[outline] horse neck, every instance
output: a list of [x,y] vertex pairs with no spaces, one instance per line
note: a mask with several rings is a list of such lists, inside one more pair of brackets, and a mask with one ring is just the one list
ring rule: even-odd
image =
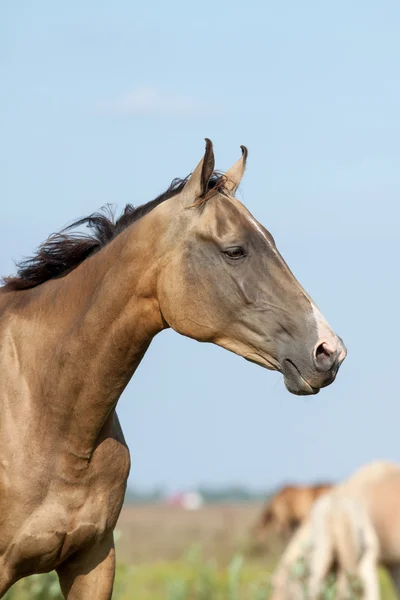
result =
[[[44,397],[57,429],[61,434],[69,453],[89,460],[103,426],[144,355],[152,339],[164,326],[156,298],[157,276],[154,236],[149,234],[149,225],[136,223],[129,228],[99,252],[88,259],[64,278],[46,283],[31,291],[36,295],[30,304],[36,335],[29,323],[25,333],[25,351],[28,352],[34,400],[42,407]],[[26,327],[27,319],[21,319],[19,327]]]

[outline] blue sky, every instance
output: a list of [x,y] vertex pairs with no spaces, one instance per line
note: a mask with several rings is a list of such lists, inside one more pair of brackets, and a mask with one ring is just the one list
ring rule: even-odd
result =
[[362,463],[380,456],[400,460],[398,381],[400,357],[399,343],[400,93],[400,5],[396,0],[319,2],[307,0],[190,3],[177,1],[138,3],[125,0],[53,3],[48,0],[6,0],[0,7],[0,59],[3,92],[0,97],[1,165],[0,273],[13,272],[13,260],[29,254],[51,232],[111,201],[121,207],[127,202],[144,203],[163,191],[174,177],[188,174],[202,156],[205,136],[214,140],[217,168],[226,169],[240,156],[240,143],[249,146],[248,168],[239,197],[273,234],[286,261],[346,343],[349,353],[335,384],[311,399],[289,395],[279,374],[268,372],[216,347],[196,343],[169,331],[157,336],[117,408],[132,455],[131,484],[144,488],[160,484],[171,490],[206,483],[217,485],[234,482],[264,488],[289,479],[297,481],[342,477]]

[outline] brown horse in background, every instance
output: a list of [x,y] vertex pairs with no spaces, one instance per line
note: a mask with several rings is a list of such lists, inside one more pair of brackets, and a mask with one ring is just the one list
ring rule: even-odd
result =
[[305,519],[309,514],[315,500],[332,488],[332,484],[326,483],[320,483],[312,485],[287,485],[281,488],[268,502],[264,508],[255,528],[255,534],[258,541],[262,541],[269,532],[272,531],[285,536],[292,534]]
[[215,172],[213,146],[208,139],[205,154],[191,176],[174,182],[163,195],[136,209],[129,205],[117,222],[103,214],[92,215],[74,224],[90,226],[92,234],[72,233],[70,228],[49,238],[34,257],[22,263],[16,276],[7,278],[0,294],[0,458],[0,598],[16,580],[30,574],[57,570],[63,594],[69,600],[110,600],[115,568],[113,532],[123,503],[131,459],[115,411],[118,400],[136,370],[155,335],[168,327],[199,341],[217,344],[263,367],[282,372],[287,389],[296,394],[313,394],[333,382],[347,351],[281,257],[271,235],[234,196],[246,166],[247,149],[242,146],[242,156],[224,176]]
[[[400,595],[400,464],[384,461],[377,461],[364,466],[342,483],[316,501],[309,516],[294,536],[283,555],[273,578],[273,592],[271,600],[317,600],[320,596],[325,579],[330,572],[337,571],[337,600],[346,600],[349,596],[349,575],[356,576],[362,581],[362,600],[379,600],[380,596],[377,568],[379,564],[387,568],[392,578],[396,590]],[[305,560],[306,570],[306,580],[302,582],[293,577],[293,567],[301,559]],[[304,582],[308,589],[306,594]]]

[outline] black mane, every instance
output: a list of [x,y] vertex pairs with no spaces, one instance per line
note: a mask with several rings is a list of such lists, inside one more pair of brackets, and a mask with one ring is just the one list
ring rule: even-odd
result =
[[[188,181],[189,176],[183,179],[174,179],[166,191],[153,200],[135,208],[132,204],[127,204],[122,214],[116,219],[110,204],[103,208],[101,212],[79,219],[59,232],[51,235],[38,249],[34,256],[23,260],[17,264],[17,275],[3,278],[4,285],[3,290],[22,290],[35,287],[51,279],[65,275],[74,269],[87,258],[100,250],[128,227],[149,213],[160,204],[180,193]],[[207,192],[220,187],[222,182],[222,175],[215,171],[210,180]],[[89,228],[90,233],[71,231],[84,225]]]

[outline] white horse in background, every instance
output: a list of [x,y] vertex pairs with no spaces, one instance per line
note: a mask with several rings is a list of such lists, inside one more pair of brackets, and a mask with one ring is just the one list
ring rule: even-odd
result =
[[[336,569],[337,575],[337,600],[347,600],[350,596],[349,576],[358,577],[362,586],[361,599],[366,600],[380,600],[377,566],[382,565],[388,569],[400,598],[400,464],[384,461],[377,461],[363,467],[343,482],[319,498],[315,503],[308,518],[293,537],[283,555],[273,578],[273,589],[271,600],[316,600],[321,592],[328,574]],[[292,576],[294,568],[302,559],[305,564],[305,574],[302,582]],[[309,590],[305,597],[305,589]]]

